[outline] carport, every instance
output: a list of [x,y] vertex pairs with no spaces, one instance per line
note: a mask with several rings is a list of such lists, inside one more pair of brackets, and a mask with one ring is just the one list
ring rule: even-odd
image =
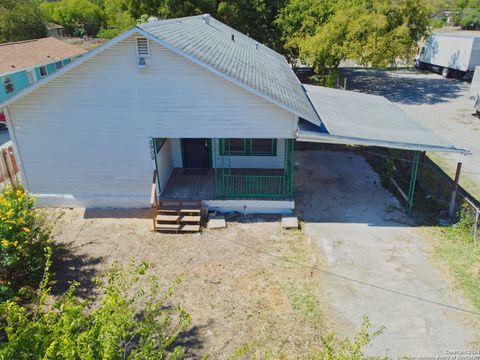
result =
[[297,141],[348,145],[371,146],[414,151],[414,157],[408,192],[405,196],[407,203],[407,213],[410,214],[413,206],[413,198],[421,153],[427,151],[454,152],[466,155],[471,152],[453,146],[434,132],[424,127],[397,106],[384,97],[348,91],[309,85],[304,85],[305,91],[322,122],[321,127],[303,120],[299,121]]

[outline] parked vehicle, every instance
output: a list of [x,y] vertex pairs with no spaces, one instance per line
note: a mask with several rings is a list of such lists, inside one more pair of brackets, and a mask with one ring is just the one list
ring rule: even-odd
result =
[[476,66],[480,64],[480,33],[471,34],[464,32],[452,33],[434,34],[429,37],[424,46],[421,47],[415,60],[415,64],[417,68],[440,73],[445,77],[454,77],[471,79]]
[[469,97],[472,102],[477,114],[480,114],[480,66],[476,66],[470,88],[470,92]]

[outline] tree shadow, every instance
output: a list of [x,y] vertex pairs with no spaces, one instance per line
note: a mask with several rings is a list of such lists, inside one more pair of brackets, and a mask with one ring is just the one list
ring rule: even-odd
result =
[[212,325],[213,321],[211,318],[206,324],[200,324],[192,325],[185,331],[181,333],[171,347],[173,350],[176,346],[180,346],[184,348],[186,353],[186,358],[191,359],[203,359],[205,354],[203,353],[204,347],[204,342],[202,339],[201,332],[208,328]]
[[371,69],[364,69],[342,68],[340,71],[340,78],[347,77],[347,89],[369,94],[383,96],[393,102],[409,105],[418,105],[425,104],[432,105],[447,102],[459,97],[465,96],[468,87],[468,83],[455,79],[446,79],[440,76],[429,73],[427,74],[417,70],[405,69],[390,71]]
[[72,281],[76,281],[80,284],[76,289],[75,294],[85,299],[94,297],[95,279],[97,275],[96,265],[100,264],[104,260],[100,257],[93,257],[76,254],[70,249],[68,245],[62,244],[57,244],[54,253],[52,261],[53,263],[51,270],[54,275],[52,281],[52,295],[61,295],[67,291],[70,286]]

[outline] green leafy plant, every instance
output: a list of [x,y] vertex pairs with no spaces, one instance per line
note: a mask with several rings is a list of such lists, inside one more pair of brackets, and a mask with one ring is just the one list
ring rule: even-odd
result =
[[322,336],[323,347],[320,351],[312,354],[306,358],[310,360],[356,360],[379,359],[387,359],[387,357],[382,358],[378,357],[365,355],[363,351],[371,342],[376,337],[383,333],[385,328],[383,327],[376,331],[370,332],[371,324],[367,316],[364,316],[362,325],[360,330],[353,339],[346,338],[340,341],[336,338],[334,333],[330,333],[323,337]]
[[0,194],[0,301],[15,297],[24,297],[33,293],[42,277],[48,251],[51,251],[50,246],[51,226],[42,214],[34,209],[34,198],[28,196],[21,187],[16,188],[6,187]]
[[[133,260],[126,270],[115,262],[104,281],[99,281],[98,288],[100,296],[98,304],[76,298],[74,294],[77,283],[73,283],[67,292],[52,305],[46,305],[50,292],[48,285],[48,269],[51,264],[48,260],[44,279],[40,286],[37,304],[33,312],[13,301],[7,301],[1,305],[1,316],[6,320],[1,330],[7,335],[0,345],[0,358],[7,359],[33,358],[40,359],[176,359],[183,358],[183,348],[173,346],[178,337],[187,327],[191,320],[190,315],[179,305],[172,305],[169,300],[174,290],[174,286],[161,294],[157,279],[151,275],[149,286],[142,286],[140,280],[147,272],[149,265],[145,263],[136,264]],[[178,277],[176,285],[181,281]]]

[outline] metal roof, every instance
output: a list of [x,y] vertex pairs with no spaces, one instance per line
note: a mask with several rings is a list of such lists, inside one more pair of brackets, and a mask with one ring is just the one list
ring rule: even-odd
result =
[[198,16],[148,22],[136,26],[145,32],[179,50],[183,53],[218,71],[226,77],[240,83],[257,94],[299,116],[320,125],[319,119],[305,94],[299,81],[283,56],[263,45],[206,14]]
[[309,85],[304,85],[307,90],[307,94],[312,101],[322,122],[323,126],[319,127],[306,123],[300,123],[297,140],[330,143],[372,146],[423,151],[457,152],[465,154],[470,153],[465,150],[456,148],[431,130],[424,127],[397,106],[382,96],[377,96],[348,91]]

